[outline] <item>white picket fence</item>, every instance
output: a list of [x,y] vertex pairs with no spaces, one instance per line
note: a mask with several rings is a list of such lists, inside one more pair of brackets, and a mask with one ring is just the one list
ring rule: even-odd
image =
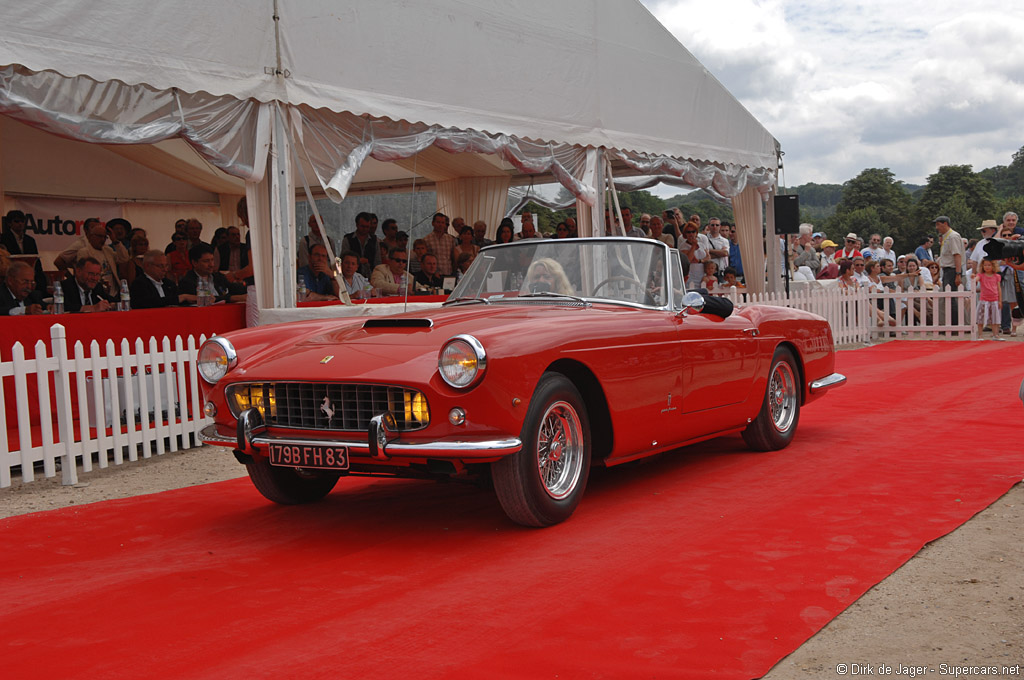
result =
[[[52,325],[50,348],[41,340],[35,344],[35,358],[28,359],[20,342],[13,346],[10,361],[0,362],[0,378],[5,383],[0,393],[0,419],[5,434],[0,438],[0,488],[9,487],[17,469],[23,482],[34,482],[38,465],[45,477],[54,477],[59,465],[63,484],[77,484],[79,463],[85,473],[92,470],[94,457],[101,468],[199,445],[197,433],[210,420],[203,416],[196,365],[197,351],[206,336],[169,339],[136,339],[133,345],[123,338],[118,349],[110,339],[103,350],[95,340],[90,345],[87,357],[81,342],[76,342],[69,357],[64,325]],[[37,405],[39,443],[34,443],[30,398]],[[16,423],[7,422],[7,399],[15,399]],[[8,434],[13,426],[17,430],[16,447],[9,445]],[[29,396],[32,384],[37,394]]]
[[[851,290],[829,287],[777,293],[749,294],[732,287],[727,294],[736,305],[755,304],[783,306],[805,310],[823,317],[829,322],[835,346],[868,342],[882,338],[891,337],[914,339],[979,339],[975,322],[977,297],[975,292],[961,289],[887,293],[871,293],[864,289]],[[878,301],[883,301],[885,318],[879,319]],[[953,323],[955,309],[957,323]],[[890,326],[889,317],[895,323]]]

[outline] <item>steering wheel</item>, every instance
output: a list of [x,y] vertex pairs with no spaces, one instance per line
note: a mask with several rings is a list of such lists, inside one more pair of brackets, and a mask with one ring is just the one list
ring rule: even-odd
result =
[[620,276],[611,276],[598,283],[592,290],[591,295],[596,296],[598,291],[603,287],[609,284],[618,282],[631,284],[631,286],[635,288],[640,295],[646,294],[643,284],[637,279],[633,277],[618,275]]

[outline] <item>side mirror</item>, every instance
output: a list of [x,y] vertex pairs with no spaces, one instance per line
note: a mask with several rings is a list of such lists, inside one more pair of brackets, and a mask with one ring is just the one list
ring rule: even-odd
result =
[[684,313],[693,314],[698,314],[703,311],[705,304],[704,296],[695,291],[690,291],[685,294],[683,298],[682,303]]

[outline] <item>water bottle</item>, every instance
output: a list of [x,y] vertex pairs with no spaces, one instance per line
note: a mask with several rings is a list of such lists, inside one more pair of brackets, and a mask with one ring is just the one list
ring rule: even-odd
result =
[[308,295],[308,291],[304,277],[299,277],[298,281],[297,290],[297,301],[300,302],[305,301]]
[[120,301],[118,307],[118,311],[130,311],[131,307],[130,302],[130,293],[127,281],[125,279],[121,279],[120,284]]
[[211,303],[210,291],[207,282],[203,280],[199,280],[197,287],[197,306],[202,307],[209,306]]
[[60,314],[64,313],[64,294],[59,282],[54,285],[53,298],[53,303],[52,314]]

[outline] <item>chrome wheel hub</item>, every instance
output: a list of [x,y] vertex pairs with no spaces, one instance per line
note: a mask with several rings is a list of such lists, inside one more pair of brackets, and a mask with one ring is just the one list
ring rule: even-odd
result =
[[788,431],[793,425],[798,403],[796,380],[791,366],[786,362],[780,361],[773,368],[770,380],[768,396],[772,423],[776,430],[783,433]]
[[581,475],[583,462],[583,436],[580,418],[573,406],[567,402],[559,401],[550,405],[543,416],[538,430],[536,447],[538,470],[543,485],[549,496],[557,500],[562,499],[571,494],[578,484]]

